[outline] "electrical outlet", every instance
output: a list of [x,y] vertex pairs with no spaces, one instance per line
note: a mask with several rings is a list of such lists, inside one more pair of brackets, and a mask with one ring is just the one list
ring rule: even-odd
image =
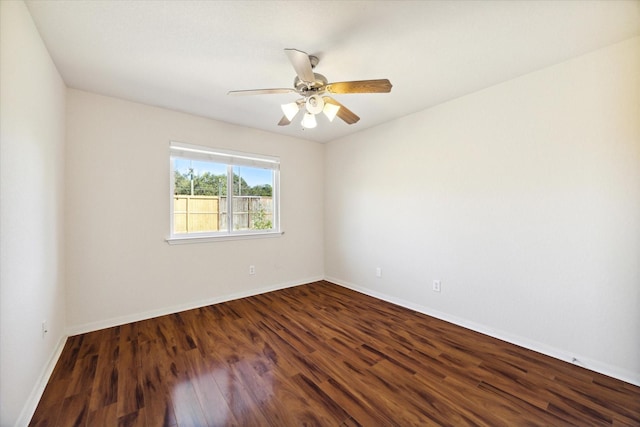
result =
[[439,280],[434,280],[432,290],[435,292],[441,292],[441,281]]
[[376,269],[376,277],[381,277],[381,269],[382,268],[378,267]]
[[45,320],[43,321],[42,322],[42,330],[41,328],[42,335],[43,340],[45,336],[48,332],[48,328],[47,321]]
[[252,275],[256,274],[255,266],[254,265],[250,265],[249,268],[249,274]]

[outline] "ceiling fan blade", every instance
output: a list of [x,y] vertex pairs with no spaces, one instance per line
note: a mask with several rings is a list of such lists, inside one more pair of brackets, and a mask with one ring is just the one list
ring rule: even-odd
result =
[[310,59],[308,54],[304,52],[294,49],[284,49],[287,56],[294,68],[299,79],[304,82],[315,82],[315,77],[311,65]]
[[350,125],[355,123],[359,121],[360,117],[334,99],[328,96],[323,97],[324,102],[335,105],[340,107],[336,115],[346,123]]
[[361,93],[387,93],[391,91],[392,85],[388,79],[379,79],[375,80],[352,81],[331,83],[327,84],[326,89],[328,92],[338,94]]
[[296,91],[291,88],[274,88],[272,89],[261,89],[245,90],[241,90],[230,91],[226,94],[228,95],[238,96],[251,95],[272,94],[276,94],[291,93]]
[[292,122],[286,117],[288,116],[284,115],[283,116],[279,122],[278,121],[278,126],[286,126],[290,124]]

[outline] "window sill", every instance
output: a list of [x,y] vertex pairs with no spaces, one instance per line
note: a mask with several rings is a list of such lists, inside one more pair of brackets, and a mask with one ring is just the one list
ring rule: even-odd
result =
[[209,235],[205,236],[198,236],[170,237],[165,239],[168,244],[171,245],[203,243],[236,240],[258,239],[267,238],[273,238],[282,236],[285,231],[274,231],[272,232],[261,232],[238,234],[229,234],[214,236]]

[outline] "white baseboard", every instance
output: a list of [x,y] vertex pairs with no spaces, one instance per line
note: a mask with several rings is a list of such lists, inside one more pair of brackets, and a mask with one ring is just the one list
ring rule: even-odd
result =
[[63,335],[58,342],[53,352],[39,376],[37,381],[22,409],[15,426],[27,426],[31,420],[48,382],[60,357],[68,336],[67,335]]
[[627,382],[640,387],[640,374],[630,371],[579,355],[500,330],[496,329],[445,313],[417,304],[363,287],[334,277],[326,276],[324,280],[362,293],[448,322],[531,350],[563,361],[577,365],[595,372]]
[[256,295],[318,281],[323,280],[323,276],[315,276],[307,278],[250,290],[187,303],[144,312],[127,315],[79,325],[69,326],[66,331],[68,336],[71,336],[120,325],[184,311],[224,302]]

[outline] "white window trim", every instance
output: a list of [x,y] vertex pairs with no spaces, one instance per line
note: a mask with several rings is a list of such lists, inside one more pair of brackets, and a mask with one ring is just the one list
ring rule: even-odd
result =
[[[279,237],[283,235],[280,223],[280,202],[279,197],[280,193],[279,176],[280,163],[279,158],[275,157],[227,150],[218,149],[171,141],[169,147],[169,158],[170,184],[169,188],[170,218],[170,227],[169,236],[164,240],[170,245],[238,240]],[[175,188],[174,173],[175,175],[173,157],[180,157],[179,152],[190,153],[185,154],[184,158],[206,160],[226,164],[229,170],[236,165],[269,169],[275,172],[273,187],[274,210],[273,217],[274,229],[265,231],[261,230],[244,230],[234,231],[232,209],[233,197],[227,197],[228,231],[218,232],[210,232],[183,234],[174,234],[174,222],[173,201]],[[233,172],[227,174],[233,179]]]
[[170,237],[165,239],[168,244],[173,245],[200,243],[214,242],[234,240],[259,239],[262,238],[273,238],[283,236],[285,231],[271,231],[269,232],[256,232],[240,234],[208,235],[200,235],[194,234],[188,237]]

